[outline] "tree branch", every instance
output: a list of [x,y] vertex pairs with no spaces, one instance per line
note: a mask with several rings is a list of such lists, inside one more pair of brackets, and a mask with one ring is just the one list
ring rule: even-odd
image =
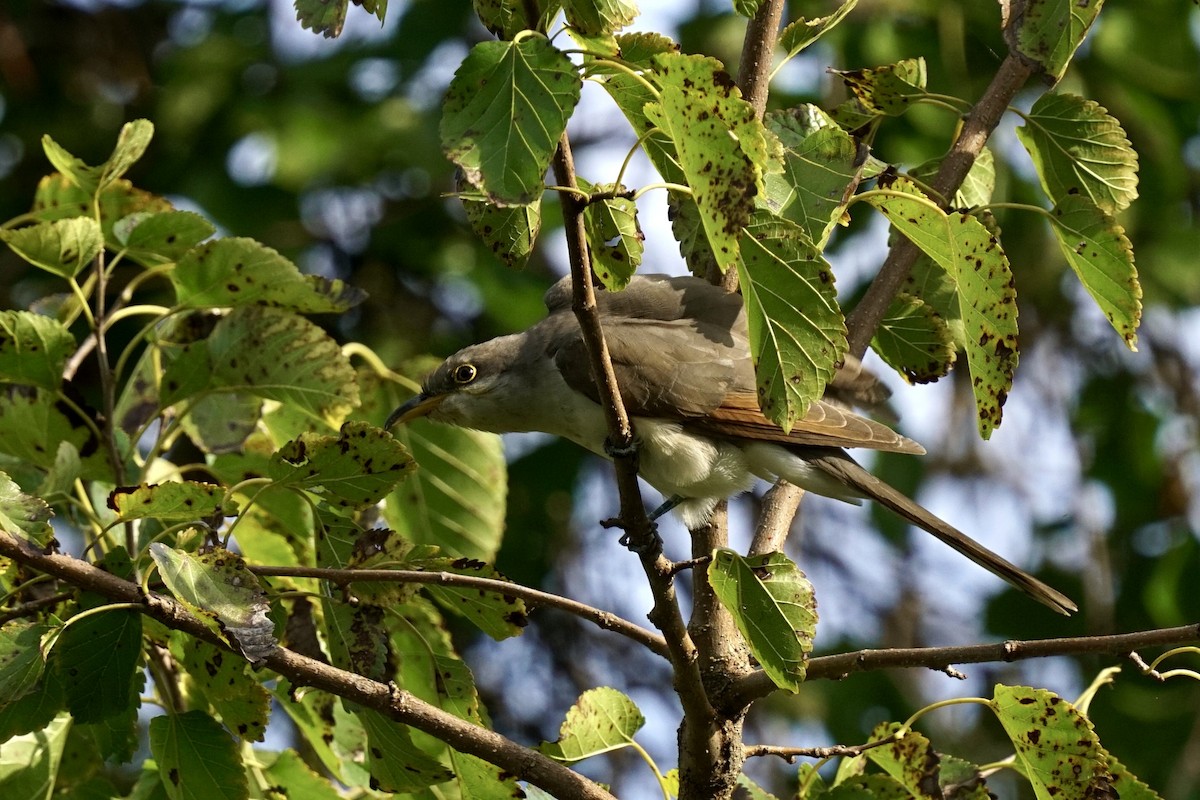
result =
[[[469,723],[423,701],[408,692],[278,647],[262,664],[298,686],[311,686],[380,712],[397,721],[419,729],[461,751],[480,758],[559,797],[576,797],[591,800],[615,800],[608,792],[576,772],[531,749],[518,744],[486,728]],[[42,553],[33,544],[0,530],[0,555],[117,602],[140,603],[144,614],[173,629],[184,632],[241,656],[180,604],[164,595],[142,593],[141,587],[70,556]]]
[[[807,680],[824,679],[841,680],[856,672],[901,668],[923,668],[947,672],[955,664],[1006,662],[1058,656],[1090,654],[1113,655],[1127,655],[1140,648],[1200,642],[1200,623],[1177,627],[1099,636],[1066,637],[1032,640],[1009,640],[1001,643],[947,647],[922,648],[870,649],[813,658],[808,662]],[[743,696],[752,700],[771,694],[777,688],[761,671],[746,679],[741,688]]]
[[624,635],[662,657],[667,658],[669,650],[663,637],[616,615],[568,598],[502,580],[441,571],[390,569],[347,569],[265,566],[248,565],[249,571],[260,576],[318,578],[337,584],[348,584],[360,581],[432,584],[476,589],[526,601],[531,605],[559,609],[596,624],[600,628]]
[[[984,94],[965,118],[956,140],[942,162],[930,186],[943,198],[942,207],[948,206],[1013,98],[1032,74],[1032,70],[1018,58],[1010,54],[1002,64]],[[857,357],[862,357],[887,309],[908,276],[920,250],[907,239],[900,236],[892,247],[883,265],[860,302],[847,318],[849,351]]]

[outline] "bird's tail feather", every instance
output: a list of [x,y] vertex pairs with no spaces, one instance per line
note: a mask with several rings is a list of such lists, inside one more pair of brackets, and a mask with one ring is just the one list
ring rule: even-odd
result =
[[822,450],[804,454],[810,464],[836,479],[852,487],[907,520],[930,533],[960,553],[1038,601],[1058,612],[1067,615],[1078,610],[1076,604],[1068,597],[967,536],[869,472],[844,453]]

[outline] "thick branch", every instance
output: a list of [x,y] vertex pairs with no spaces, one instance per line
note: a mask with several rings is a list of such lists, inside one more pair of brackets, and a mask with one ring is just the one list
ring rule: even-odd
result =
[[523,600],[531,605],[558,609],[592,622],[601,628],[626,636],[664,658],[668,657],[668,647],[663,637],[618,616],[568,598],[502,580],[440,571],[373,569],[340,569],[301,567],[251,566],[250,571],[259,576],[318,578],[337,584],[350,584],[356,582],[388,582],[441,585],[476,589]]
[[764,495],[757,525],[748,554],[753,556],[782,551],[784,542],[790,531],[804,493],[803,489],[780,479]]
[[[476,756],[559,797],[575,797],[596,800],[613,800],[612,796],[596,784],[568,768],[489,729],[467,722],[423,701],[408,692],[323,663],[279,647],[262,664],[297,685],[314,687],[380,712],[397,721],[415,727],[461,751]],[[140,587],[75,558],[56,554],[45,554],[26,541],[0,531],[0,554],[77,586],[99,594],[116,602],[141,603],[142,612],[167,626],[226,649],[231,649],[199,620],[174,600],[157,594],[143,595]]]
[[[947,207],[984,147],[988,138],[1016,94],[1033,73],[1019,58],[1009,55],[1000,67],[986,91],[964,120],[956,140],[943,160],[931,186],[944,200],[943,207]],[[920,251],[906,239],[899,238],[861,301],[847,318],[849,349],[854,356],[862,357],[888,307],[907,277]]]
[[[1064,637],[1034,640],[1009,640],[1001,643],[950,647],[864,650],[814,658],[808,663],[807,678],[840,680],[856,672],[901,668],[922,668],[944,671],[957,664],[1007,662],[1058,656],[1091,654],[1127,655],[1140,648],[1200,642],[1200,623],[1184,626],[1101,636]],[[764,674],[757,673],[747,679],[742,688],[745,696],[752,699],[769,695],[776,688]]]

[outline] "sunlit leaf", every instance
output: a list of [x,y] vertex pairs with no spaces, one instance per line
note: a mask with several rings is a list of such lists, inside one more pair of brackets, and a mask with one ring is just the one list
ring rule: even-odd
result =
[[1071,194],[1082,193],[1108,214],[1115,214],[1128,207],[1137,196],[1138,158],[1119,122],[1096,102],[1072,94],[1046,93],[1036,101],[1025,119],[1026,125],[1017,128],[1018,137],[1032,158],[1043,188],[1053,201],[1061,202]]
[[421,750],[414,744],[408,727],[391,720],[374,710],[364,709],[357,713],[368,735],[367,765],[373,780],[372,787],[387,792],[416,792],[428,786],[448,781],[452,776],[439,762]]
[[[642,261],[644,235],[638,220],[636,203],[631,199],[619,196],[589,203],[584,211],[584,224],[593,271],[607,289],[616,291],[626,287]],[[610,184],[585,187],[592,193],[613,192],[620,195],[625,187],[615,187]]]
[[269,606],[256,576],[248,570],[241,556],[219,547],[208,548],[197,554],[171,548],[159,541],[150,545],[150,552],[166,585],[179,601],[204,616],[218,620],[222,631],[251,661],[260,661],[275,649],[276,643],[273,633],[273,624],[268,616]]
[[[992,200],[996,181],[995,160],[991,150],[985,146],[974,161],[950,205],[959,209],[970,209],[989,204]],[[939,157],[908,170],[908,176],[928,182],[935,176],[943,160]]]
[[68,278],[74,277],[91,263],[103,248],[103,238],[100,225],[91,217],[72,217],[51,222],[43,222],[30,226],[12,229],[0,230],[0,239],[8,244],[11,249],[28,262],[53,274]]
[[0,385],[0,451],[28,463],[44,469],[53,469],[61,443],[66,442],[72,445],[81,456],[82,477],[112,481],[110,462],[105,448],[93,429],[85,425],[74,409],[46,390],[25,386]]
[[965,352],[971,375],[981,437],[988,438],[1000,421],[1018,359],[1016,294],[1009,265],[997,238],[976,217],[960,212],[945,213],[925,197],[909,179],[896,177],[886,183],[887,195],[870,193],[863,197],[883,213],[895,228],[931,258],[945,273],[953,290],[946,317],[961,321],[963,334],[958,344]]
[[237,515],[237,504],[226,498],[224,487],[208,483],[189,481],[171,481],[159,484],[119,487],[109,494],[108,505],[122,520],[152,518],[172,522],[207,520],[215,515],[221,517]]
[[319,34],[326,38],[337,38],[343,30],[348,7],[348,0],[293,0],[296,13],[296,18],[303,28]]
[[149,266],[176,261],[191,248],[214,234],[216,229],[207,219],[196,213],[188,211],[171,210],[156,212],[138,212],[118,220],[113,227],[113,235],[125,245],[127,257]]
[[54,536],[54,532],[48,521],[52,517],[53,513],[48,504],[41,498],[24,493],[20,488],[7,474],[0,472],[0,530],[10,533],[20,534],[39,545],[47,545]]
[[190,681],[189,694],[199,694],[219,715],[224,726],[244,741],[262,741],[265,733],[270,703],[270,695],[255,676],[250,674],[247,661],[207,642],[200,641],[180,632],[174,632],[170,642],[171,653],[186,672]]
[[876,331],[871,348],[890,366],[912,383],[926,383],[935,381],[946,375],[956,360],[956,348],[953,335],[947,323],[930,304],[920,298],[902,291],[897,294]]
[[879,116],[896,116],[905,113],[915,101],[926,94],[926,64],[922,57],[900,60],[893,64],[873,68],[853,70],[829,70],[834,74],[840,76],[853,96],[852,105],[844,109],[835,109],[832,116],[844,127],[851,130],[861,127],[861,122],[845,116],[848,111],[869,118]]
[[153,137],[154,125],[146,119],[136,119],[123,125],[112,153],[104,163],[93,167],[87,165],[80,159],[69,153],[48,135],[43,136],[42,143],[47,157],[56,169],[87,194],[89,198],[123,176],[126,171],[141,158]]
[[747,311],[751,353],[757,376],[759,402],[764,414],[787,431],[806,414],[810,402],[820,398],[847,346],[845,326],[836,298],[832,269],[797,226],[759,211],[741,239],[738,273]]
[[76,348],[75,338],[66,327],[55,319],[26,311],[0,311],[0,382],[38,386],[45,389],[56,390],[61,386],[66,362]]
[[542,195],[545,174],[568,119],[579,98],[581,80],[572,62],[543,36],[529,36],[517,42],[488,41],[476,45],[458,69],[445,97],[440,131],[443,149],[448,157],[462,169],[467,180],[500,205],[527,205]]
[[[427,584],[422,587],[442,607],[466,618],[494,639],[499,640],[519,635],[527,623],[527,612],[523,601],[493,592],[447,584]],[[452,559],[444,557],[437,557],[409,561],[407,568],[433,572],[443,572],[505,581],[505,577],[493,567],[483,562],[470,559]]]
[[5,623],[0,629],[0,708],[5,707],[29,693],[36,686],[45,666],[45,659],[42,649],[42,639],[51,629],[46,623],[25,622],[18,620]]
[[804,680],[808,655],[811,651],[817,618],[816,604],[811,585],[800,569],[781,552],[746,558],[731,550],[720,549],[715,552],[708,569],[708,578],[720,602],[733,618],[735,624],[770,679],[779,687],[796,692]]
[[[552,19],[557,13],[561,4],[558,0],[473,0],[474,9],[482,24],[500,39],[510,40],[518,33],[524,30],[545,30]],[[536,14],[536,18],[531,20],[527,15],[532,9]]]
[[181,305],[193,308],[204,308],[266,304],[301,313],[332,313],[345,311],[364,301],[366,293],[337,279],[331,280],[317,276],[302,274],[292,262],[274,250],[252,239],[232,237],[207,242],[187,251],[169,274]]
[[[919,732],[906,730],[903,737],[890,743],[866,750],[864,755],[905,788],[915,798],[929,800],[943,800],[940,782],[940,759],[929,739]],[[897,723],[885,723],[876,726],[869,736],[868,741],[881,741],[895,734],[902,727]]]
[[1024,0],[1019,3],[1004,3],[1002,8],[1016,10],[1016,19],[1004,19],[1003,30],[1010,47],[1027,63],[1038,66],[1056,81],[1062,77],[1076,50],[1085,38],[1090,27],[1101,10],[1104,0],[1093,0],[1089,2],[1074,2],[1070,0]]
[[0,751],[0,789],[6,797],[34,800],[49,800],[53,795],[65,746],[73,720],[71,715],[64,713],[58,715],[42,729],[6,740]]
[[542,217],[540,196],[527,205],[498,206],[488,201],[464,196],[462,200],[468,221],[475,232],[489,249],[509,268],[521,269],[526,265],[540,231]]
[[[165,199],[134,187],[127,179],[119,179],[100,190],[98,195],[99,219],[106,246],[115,251],[123,248],[123,243],[116,235],[114,229],[120,221],[139,214],[154,214],[172,211],[172,204]],[[94,211],[91,194],[72,183],[68,177],[59,173],[42,177],[36,190],[32,212],[39,221],[52,221],[80,217],[93,217]]]
[[1015,748],[1017,766],[1033,786],[1034,793],[1039,800],[1080,800],[1114,796],[1107,759],[1089,720],[1068,702],[1047,690],[997,684],[990,705]]
[[798,17],[788,24],[780,34],[778,43],[787,53],[788,58],[794,57],[839,23],[857,4],[857,0],[846,0],[832,13],[826,16],[809,19]]
[[380,501],[411,473],[414,463],[406,448],[381,430],[363,422],[352,421],[344,424],[337,435],[306,434],[288,443],[272,456],[268,474],[278,485],[300,488],[318,495],[331,505],[350,508],[371,505]]
[[544,743],[538,748],[545,754],[558,760],[570,763],[599,754],[627,747],[633,742],[633,736],[645,723],[645,718],[630,698],[618,690],[606,686],[585,691],[569,710],[560,728],[558,741]]
[[639,14],[635,0],[563,0],[562,4],[567,23],[586,35],[596,35],[602,33],[613,33],[631,23]]
[[1106,317],[1132,350],[1136,350],[1137,332],[1142,310],[1142,290],[1137,275],[1132,247],[1121,226],[1110,216],[1081,195],[1072,194],[1063,198],[1051,212],[1053,221],[1052,230],[1065,257]]
[[162,785],[169,800],[211,800],[216,797],[225,800],[246,800],[249,796],[246,776],[235,741],[219,723],[203,711],[194,710],[163,715],[150,719],[149,730],[150,749],[163,777]]

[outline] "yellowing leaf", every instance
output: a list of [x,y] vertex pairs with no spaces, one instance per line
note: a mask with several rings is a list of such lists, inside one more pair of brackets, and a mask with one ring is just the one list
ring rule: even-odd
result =
[[8,230],[0,230],[0,239],[22,258],[35,266],[59,276],[72,278],[89,265],[101,251],[104,243],[100,225],[91,217],[72,217],[51,222],[43,222],[30,226]]
[[645,718],[630,698],[614,688],[602,687],[586,691],[568,711],[556,742],[542,744],[539,749],[552,758],[569,763],[628,746],[633,742],[633,736],[645,723]]
[[1019,3],[1003,3],[1006,18],[1010,8],[1016,10],[1016,18],[1004,20],[1003,27],[1009,46],[1028,63],[1038,66],[1056,81],[1061,78],[1076,50],[1083,41],[1090,27],[1101,10],[1104,0],[1092,0],[1088,2],[1075,2],[1068,0],[1024,0]]

